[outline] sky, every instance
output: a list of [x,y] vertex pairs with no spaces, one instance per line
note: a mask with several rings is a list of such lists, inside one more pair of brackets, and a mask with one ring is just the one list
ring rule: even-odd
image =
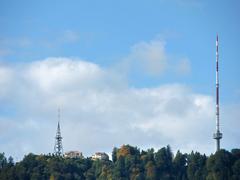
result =
[[220,101],[220,122],[223,135],[221,146],[228,150],[239,147],[240,133],[239,129],[240,111],[240,74],[239,68],[240,35],[239,13],[240,4],[238,0],[223,1],[191,0],[135,0],[129,1],[91,0],[87,1],[71,0],[54,1],[0,0],[0,152],[13,156],[16,161],[31,152],[37,154],[53,152],[57,123],[57,109],[61,108],[61,116],[60,120],[64,151],[77,150],[82,151],[84,156],[90,156],[95,152],[106,152],[111,154],[113,147],[119,147],[123,144],[130,144],[145,150],[152,147],[156,150],[169,144],[174,152],[178,150],[185,152],[197,151],[208,154],[215,153],[215,142],[212,136],[215,131],[215,84],[216,36],[219,35]]

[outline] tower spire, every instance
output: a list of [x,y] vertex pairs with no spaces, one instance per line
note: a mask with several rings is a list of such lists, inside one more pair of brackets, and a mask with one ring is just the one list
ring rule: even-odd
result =
[[62,156],[63,155],[63,151],[62,140],[60,128],[60,108],[58,108],[58,122],[56,135],[55,139],[54,154],[58,156]]
[[219,117],[220,113],[219,115],[219,54],[218,49],[219,51],[218,47],[219,47],[218,35],[217,33],[216,46],[216,133],[213,134],[213,138],[216,139],[216,151],[219,151],[220,149],[220,140],[222,137],[222,133],[220,133],[220,124],[219,119],[220,121]]

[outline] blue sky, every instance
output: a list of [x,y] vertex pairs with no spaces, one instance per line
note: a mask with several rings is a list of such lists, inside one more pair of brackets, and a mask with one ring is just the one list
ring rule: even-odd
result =
[[[189,0],[181,0],[105,1],[37,1],[11,1],[0,0],[0,64],[3,74],[2,78],[3,86],[9,85],[9,89],[0,91],[0,120],[3,129],[9,120],[13,124],[17,121],[25,122],[27,126],[21,129],[19,125],[15,125],[21,133],[25,130],[26,136],[32,135],[28,125],[32,123],[38,125],[40,116],[50,120],[45,122],[55,132],[54,120],[50,121],[54,116],[56,107],[60,104],[65,108],[69,126],[83,115],[88,120],[94,119],[99,123],[97,113],[94,117],[80,112],[73,118],[70,112],[70,108],[64,100],[55,100],[52,95],[48,98],[49,92],[39,90],[39,86],[27,86],[35,81],[43,83],[45,88],[52,89],[47,85],[47,79],[43,78],[42,72],[31,79],[17,79],[37,67],[43,66],[49,68],[54,66],[59,67],[80,62],[86,62],[90,65],[74,64],[78,67],[82,66],[97,73],[92,76],[98,76],[98,70],[112,78],[91,79],[91,85],[83,83],[80,87],[70,84],[71,88],[66,88],[69,84],[63,82],[64,90],[58,91],[53,87],[53,94],[59,93],[56,99],[69,96],[63,94],[87,88],[86,92],[93,91],[91,95],[97,93],[103,89],[118,96],[114,89],[130,92],[133,88],[138,93],[145,89],[152,91],[166,86],[174,88],[177,83],[180,93],[183,86],[190,90],[184,93],[184,97],[189,94],[206,96],[211,99],[209,104],[214,103],[215,84],[215,46],[216,34],[219,33],[220,47],[220,81],[221,105],[224,118],[233,118],[229,129],[236,127],[240,114],[236,112],[239,106],[240,95],[239,70],[239,58],[240,26],[238,21],[240,4],[238,0],[223,1]],[[7,147],[2,149],[18,156],[31,151],[38,152],[49,152],[52,148],[45,148],[39,149],[35,146],[22,135],[21,141],[28,141],[22,144],[23,148],[20,154],[9,150],[16,143],[12,137],[15,132],[9,130],[5,132],[0,140],[0,146]],[[125,143],[124,139],[110,139],[115,143],[102,146],[90,146],[85,149],[80,144],[76,147],[72,142],[67,149],[74,148],[84,149],[88,154],[95,150],[103,149],[110,152],[113,145]],[[233,130],[225,138],[236,138],[224,146],[228,149],[238,146],[237,139],[240,135]],[[29,98],[26,92],[17,92],[25,88],[33,92],[33,98],[27,104],[33,108],[31,113],[23,108],[25,99]],[[139,130],[138,134],[148,136],[155,131],[151,128],[147,130],[137,126],[132,129],[132,125],[129,131],[134,132]],[[152,146],[159,147],[166,144],[157,144],[159,138],[151,144],[146,141],[137,141],[131,140],[143,148]],[[102,123],[112,124],[113,130],[117,123],[109,122],[111,118],[116,118],[113,113],[106,110],[104,119]],[[62,78],[71,77],[77,79],[72,82],[81,84],[82,80],[71,71],[67,70]],[[36,103],[37,95],[54,100],[49,107],[46,99],[42,104]],[[98,102],[106,94],[89,99]],[[177,138],[173,141],[169,140],[169,144],[177,147]],[[117,104],[123,106],[126,102],[121,103],[111,100],[112,104]],[[126,109],[134,110],[133,106],[124,105]],[[11,72],[10,80],[3,77],[8,77],[6,72]],[[213,123],[208,126],[214,126],[214,114],[205,119],[213,117]],[[62,81],[56,77],[50,82]],[[150,117],[145,114],[144,124]],[[129,117],[127,112],[119,115]],[[55,74],[45,75],[50,78]],[[147,103],[140,98],[139,102]],[[163,133],[156,131],[156,135]],[[40,134],[35,137],[41,139]],[[167,143],[168,138],[162,140]],[[157,123],[152,119],[152,124]],[[89,109],[96,112],[94,108]],[[37,112],[38,108],[42,113]],[[98,88],[102,89],[95,92]],[[41,91],[41,95],[37,94]]]
[[[43,1],[39,2],[27,1],[1,1],[1,39],[7,39],[11,41],[5,48],[10,50],[13,53],[3,59],[9,61],[32,61],[50,56],[73,56],[89,59],[94,62],[103,66],[109,66],[116,63],[129,52],[129,47],[140,41],[148,41],[161,35],[167,42],[166,47],[167,52],[180,57],[186,56],[191,60],[192,72],[191,76],[183,79],[174,77],[154,80],[143,77],[143,80],[139,78],[131,78],[131,83],[135,86],[155,85],[163,82],[176,81],[180,81],[193,84],[200,88],[195,82],[201,86],[210,85],[213,79],[212,75],[215,55],[215,43],[216,33],[219,33],[221,47],[220,58],[225,62],[221,62],[225,76],[221,75],[222,81],[227,92],[234,90],[240,84],[230,79],[239,76],[236,63],[239,57],[238,52],[239,33],[238,13],[239,1],[212,1],[180,0],[164,1],[166,0],[158,0],[154,1],[135,1],[127,2],[123,1],[119,2],[107,1],[90,1],[86,2],[78,1],[61,1],[60,3],[56,1]],[[60,42],[61,37],[68,31],[76,34],[76,40],[73,39],[66,42]],[[16,43],[16,39],[27,42],[20,42]],[[204,70],[207,73],[202,73],[200,69]]]

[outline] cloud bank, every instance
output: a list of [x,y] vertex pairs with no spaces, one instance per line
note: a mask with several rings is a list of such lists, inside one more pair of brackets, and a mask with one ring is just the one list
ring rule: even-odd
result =
[[60,106],[62,110],[61,117],[61,124],[64,150],[80,150],[86,155],[90,155],[96,151],[105,151],[110,153],[113,147],[128,143],[143,148],[148,148],[153,147],[158,148],[170,144],[174,150],[180,149],[184,151],[197,150],[208,153],[214,151],[213,141],[211,137],[214,127],[214,102],[211,96],[193,92],[189,87],[179,84],[168,84],[153,88],[131,88],[126,83],[109,69],[105,69],[96,64],[82,60],[69,58],[55,57],[16,66],[7,67],[2,65],[0,69],[0,90],[1,108],[2,110],[0,120],[1,138],[0,149],[18,157],[29,152],[40,153],[45,153],[52,152],[53,150],[57,121],[57,108]]

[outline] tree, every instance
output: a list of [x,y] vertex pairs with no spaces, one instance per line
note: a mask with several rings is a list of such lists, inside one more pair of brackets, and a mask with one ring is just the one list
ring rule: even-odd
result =
[[207,179],[221,180],[230,179],[232,175],[232,171],[231,168],[233,164],[233,157],[231,153],[225,150],[219,150],[213,155],[211,155],[207,161],[207,165],[208,175]]
[[162,148],[156,152],[155,156],[155,160],[157,168],[157,171],[159,178],[164,179],[171,179],[172,177],[173,163],[172,165],[173,155],[171,151],[170,146],[165,147],[167,148]]
[[240,149],[232,149],[231,152],[233,156],[234,160],[235,161],[240,159]]
[[206,179],[207,173],[206,167],[206,163],[207,157],[204,155],[202,155],[198,152],[191,152],[191,154],[187,156],[187,175],[188,179],[195,179],[197,180]]
[[183,180],[187,179],[186,167],[187,163],[187,159],[186,154],[183,154],[179,151],[177,151],[176,155],[173,161],[174,172],[175,178],[177,180]]
[[118,149],[115,147],[114,146],[112,153],[112,159],[113,163],[115,163],[117,159],[117,153]]
[[151,160],[147,162],[145,166],[145,179],[148,180],[156,180],[157,178],[157,171],[156,166],[153,161],[151,161]]
[[240,159],[239,159],[236,161],[235,162],[232,167],[233,175],[234,176],[232,176],[234,180],[239,180],[240,178]]
[[124,180],[122,179],[127,179],[126,175],[125,164],[125,160],[123,156],[119,156],[118,159],[115,164],[113,172],[113,179],[120,179]]
[[8,159],[8,166],[10,166],[10,167],[14,166],[14,161],[12,156],[11,155]]
[[5,153],[0,153],[0,170],[4,168],[7,164],[7,160],[4,154]]
[[29,154],[24,157],[22,161],[15,163],[14,162],[12,157],[6,158],[4,153],[0,153],[0,179],[9,180],[48,179],[68,180],[73,179],[80,180],[84,179],[89,180],[158,180],[172,179],[179,180],[191,179],[196,180],[208,179],[207,180],[226,180],[230,179],[235,180],[240,180],[240,149],[234,149],[230,152],[225,150],[221,150],[214,154],[208,157],[197,152],[193,152],[189,154],[183,154],[179,150],[174,158],[169,146],[161,148],[155,154],[153,149],[140,152],[138,148],[129,145],[125,145],[118,149],[117,148],[113,149],[115,160],[115,162],[109,161],[94,161],[90,158],[82,158],[84,159],[73,158],[75,159],[53,156],[55,155],[41,155]]

